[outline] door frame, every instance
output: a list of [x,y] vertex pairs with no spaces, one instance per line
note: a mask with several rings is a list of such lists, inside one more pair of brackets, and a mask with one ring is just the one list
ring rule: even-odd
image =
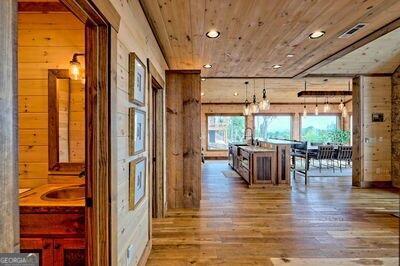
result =
[[112,76],[112,70],[116,68],[116,55],[111,51],[116,50],[116,33],[119,28],[120,16],[108,0],[60,0],[75,16],[85,24],[85,64],[86,68],[85,99],[85,140],[86,171],[85,224],[86,256],[86,265],[111,265],[112,261],[111,240],[111,164],[111,101],[112,97],[111,89],[116,87],[116,81]]
[[[161,193],[157,193],[155,201],[156,203],[155,218],[161,218],[165,217],[166,211],[166,205],[165,196],[166,190],[165,165],[164,163],[166,154],[165,153],[165,132],[164,128],[165,122],[165,81],[154,66],[149,59],[147,61],[148,65],[149,111],[149,121],[150,141],[149,158],[150,156],[149,165],[149,189],[150,193],[149,204],[149,239],[151,239],[152,226],[151,222],[153,217],[153,186],[154,184]],[[157,114],[154,113],[154,106],[155,104],[153,96],[153,90],[156,90],[156,97],[161,97],[161,105],[158,109],[161,119],[158,121],[157,128],[153,127],[155,121],[153,121]],[[154,168],[158,169],[158,170],[154,179]],[[161,135],[161,139],[155,139],[154,134],[160,137]],[[154,147],[156,140],[159,145]]]

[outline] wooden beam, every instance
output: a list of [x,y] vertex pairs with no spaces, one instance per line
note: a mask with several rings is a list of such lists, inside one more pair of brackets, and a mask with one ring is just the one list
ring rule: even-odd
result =
[[352,95],[352,91],[312,91],[308,90],[310,91],[301,91],[297,93],[297,96],[300,97],[307,97],[311,98],[318,97],[324,97],[322,98],[329,97],[346,96],[350,96]]
[[395,20],[382,27],[366,36],[350,45],[337,52],[308,68],[295,75],[293,78],[303,78],[314,71],[340,58],[365,45],[392,31],[400,27],[400,18]]
[[18,5],[18,12],[69,12],[69,11],[62,3],[56,2],[19,2]]
[[19,217],[18,194],[18,124],[17,115],[18,111],[17,96],[17,40],[17,5],[15,0],[0,0],[0,56],[2,60],[0,67],[0,165],[0,230],[1,234],[0,245],[0,253],[4,253],[19,252]]

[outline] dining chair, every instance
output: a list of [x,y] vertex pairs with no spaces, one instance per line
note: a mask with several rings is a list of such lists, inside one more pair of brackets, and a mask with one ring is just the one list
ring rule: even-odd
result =
[[322,168],[322,161],[325,160],[327,161],[327,168],[329,168],[329,163],[328,163],[330,160],[333,168],[333,172],[335,171],[334,164],[334,160],[333,162],[334,157],[334,153],[335,151],[333,146],[329,145],[319,145],[316,153],[310,153],[310,158],[317,160],[318,160],[319,164],[319,172],[321,172]]
[[339,146],[338,149],[337,156],[336,154],[335,161],[336,159],[339,163],[340,172],[342,172],[342,161],[348,162],[346,163],[349,165],[352,158],[352,146]]

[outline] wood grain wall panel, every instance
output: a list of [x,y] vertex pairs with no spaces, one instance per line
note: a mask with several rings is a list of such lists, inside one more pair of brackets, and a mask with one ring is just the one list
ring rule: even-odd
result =
[[[365,187],[372,186],[383,182],[387,184],[391,182],[391,164],[392,160],[391,151],[392,147],[391,132],[392,123],[391,120],[391,94],[392,92],[390,76],[386,77],[361,76],[353,79],[353,162],[353,184],[358,186]],[[372,115],[375,113],[381,113],[385,116],[383,122],[372,122]]]
[[201,157],[201,142],[200,138],[201,134],[201,130],[200,126],[201,122],[200,83],[200,71],[194,71],[183,72],[175,71],[169,71],[166,76],[167,80],[166,85],[167,132],[167,169],[168,209],[179,208],[198,208],[200,203]]
[[17,177],[18,173],[17,165],[18,159],[18,148],[17,129],[18,121],[15,114],[18,108],[17,103],[17,73],[14,71],[17,66],[17,54],[16,50],[17,36],[17,5],[16,1],[10,0],[4,0],[0,2],[0,56],[2,60],[0,67],[0,168],[0,230],[1,234],[0,243],[0,253],[10,253],[19,252],[20,245],[19,240],[19,210],[17,197],[18,187]]
[[[21,161],[19,167],[20,187],[35,187],[48,182],[47,166],[48,162],[48,69],[68,69],[73,53],[84,51],[84,25],[70,13],[19,13],[18,18],[18,58],[19,64],[18,69],[19,129],[19,148]],[[71,121],[71,144],[73,157],[81,162],[84,155],[84,137],[77,141],[77,134],[84,134],[84,120],[82,116],[84,108],[84,99],[77,99],[77,92],[83,94],[84,86],[80,81],[72,82],[72,110],[77,111],[78,105],[81,115],[72,114],[71,118],[80,122]]]
[[395,187],[400,187],[400,65],[393,74],[392,77],[392,97],[391,101],[392,107],[392,114],[391,112],[392,119],[391,123],[392,131],[391,135],[392,143],[392,173],[392,182]]
[[[112,235],[115,235],[113,246],[116,252],[113,256],[113,264],[118,265],[136,265],[142,255],[149,240],[149,200],[149,187],[147,187],[147,192],[145,198],[135,210],[130,211],[128,207],[129,199],[128,191],[129,177],[129,162],[141,156],[148,156],[147,150],[142,154],[134,156],[129,156],[128,151],[128,108],[137,106],[129,102],[128,91],[129,69],[128,60],[130,52],[135,52],[142,62],[147,62],[146,58],[149,58],[164,78],[164,72],[167,67],[166,63],[149,26],[146,18],[137,0],[129,1],[110,0],[121,17],[119,29],[117,36],[116,51],[117,66],[115,70],[116,85],[115,98],[111,104],[112,108],[112,119],[115,123],[114,131],[112,133],[116,138],[115,142],[117,146],[115,150],[116,154],[116,164],[115,175],[111,178],[116,181],[113,184],[113,206],[117,209],[113,211],[112,223]],[[126,253],[129,245],[133,245],[133,252],[131,261],[127,261]],[[151,93],[146,92],[146,105],[139,108],[145,111],[148,119],[148,98]],[[147,129],[146,141],[148,141],[149,133]],[[146,147],[150,147],[147,142]],[[145,184],[148,186],[149,182]]]

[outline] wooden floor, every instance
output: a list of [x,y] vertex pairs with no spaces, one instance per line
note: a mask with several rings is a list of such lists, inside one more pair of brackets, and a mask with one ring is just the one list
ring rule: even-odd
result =
[[399,247],[399,219],[391,215],[399,210],[399,193],[394,191],[375,189],[359,189],[351,187],[351,178],[345,177],[310,178],[310,185],[306,188],[303,184],[303,178],[298,177],[291,189],[248,189],[240,178],[233,174],[225,162],[210,161],[203,166],[202,195],[201,207],[198,211],[182,210],[170,212],[168,218],[153,220],[153,247],[147,265],[398,265]]

